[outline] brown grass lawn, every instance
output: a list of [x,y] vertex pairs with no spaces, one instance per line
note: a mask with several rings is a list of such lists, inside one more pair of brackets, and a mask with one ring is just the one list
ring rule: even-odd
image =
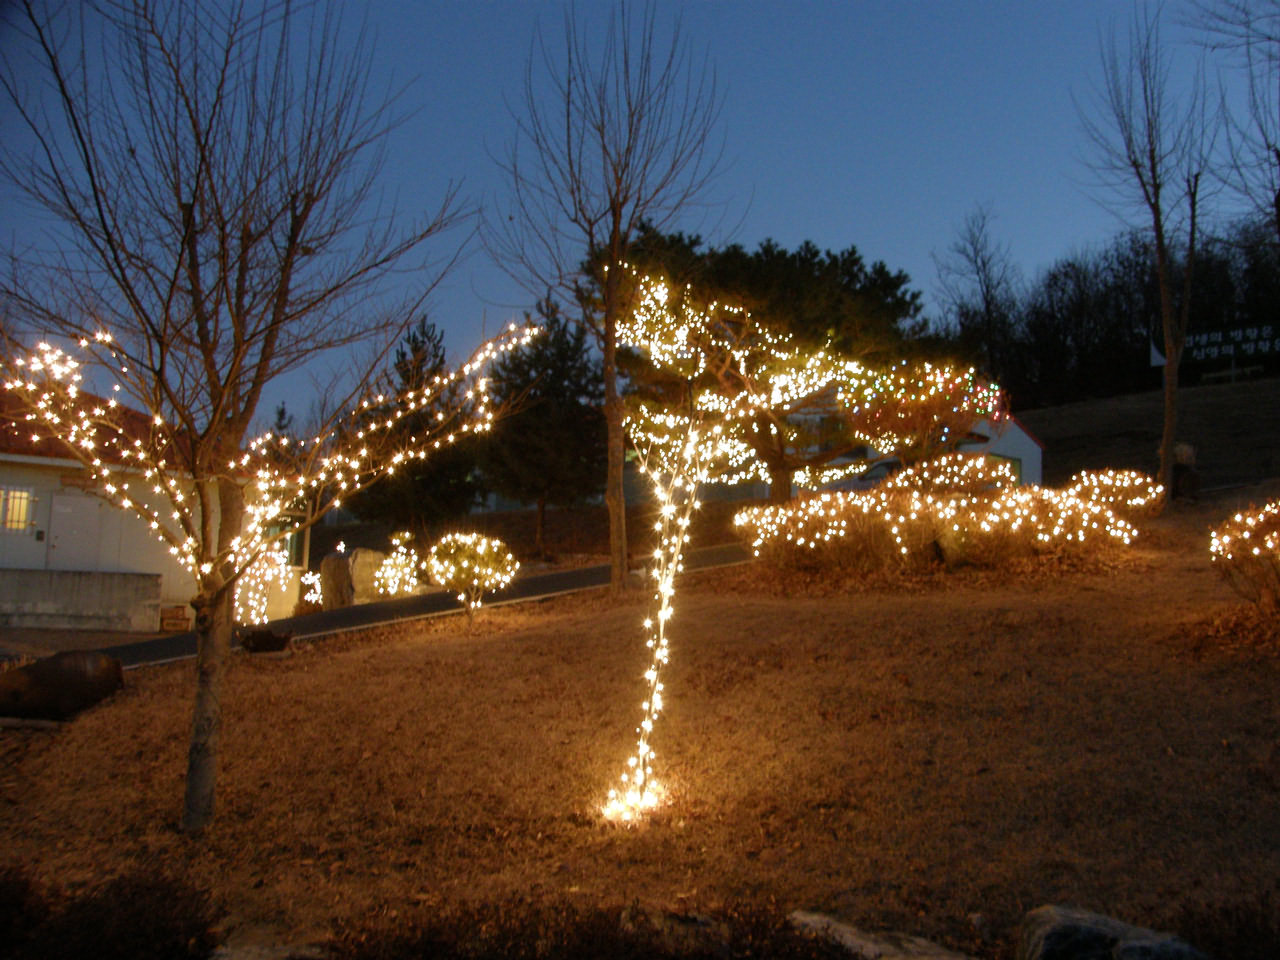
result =
[[1165,924],[1183,904],[1246,899],[1280,887],[1280,646],[1272,625],[1252,621],[1209,566],[1205,528],[1235,506],[1234,499],[1181,508],[1152,524],[1137,549],[1086,569],[1060,566],[1014,579],[969,573],[899,585],[799,588],[751,565],[689,577],[678,592],[667,702],[655,746],[672,801],[647,824],[630,830],[605,824],[596,811],[631,747],[641,694],[643,597],[614,602],[598,592],[485,611],[470,634],[459,616],[317,642],[284,659],[238,658],[229,681],[218,820],[199,841],[177,834],[192,679],[189,663],[132,671],[125,692],[54,733],[0,731],[0,863],[24,864],[40,881],[74,886],[158,863],[210,888],[227,907],[232,940],[314,941],[342,922],[386,922],[450,904],[518,898],[583,905],[630,903],[701,910],[748,900],[830,912],[864,927],[904,929],[976,953],[1005,957],[1021,913],[1044,902],[1069,902],[1143,923]]

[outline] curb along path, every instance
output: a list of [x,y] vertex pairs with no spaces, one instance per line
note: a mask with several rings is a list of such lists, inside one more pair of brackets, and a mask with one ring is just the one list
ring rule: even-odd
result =
[[[278,633],[289,633],[296,639],[306,639],[437,616],[463,612],[453,593],[440,591],[403,598],[356,605],[271,621],[260,628]],[[593,566],[517,577],[510,586],[499,594],[485,595],[485,604],[490,606],[529,601],[606,586],[610,580],[609,565]],[[195,657],[196,637],[193,631],[102,649],[103,653],[116,657],[126,669]],[[750,561],[752,555],[740,544],[722,544],[688,551],[685,562],[686,571],[733,565]]]

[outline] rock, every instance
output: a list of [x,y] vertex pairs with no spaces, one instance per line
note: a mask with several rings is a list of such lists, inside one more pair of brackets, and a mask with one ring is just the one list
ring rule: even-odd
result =
[[794,927],[802,931],[824,937],[840,945],[854,956],[870,960],[970,960],[966,955],[957,953],[925,939],[905,934],[891,932],[870,934],[823,914],[795,910],[788,918]]
[[366,603],[380,599],[374,576],[387,556],[383,552],[366,548],[357,548],[350,554],[350,577],[354,594],[354,603]]
[[323,558],[320,569],[322,600],[322,609],[330,610],[348,606],[353,602],[354,594],[350,567],[347,558],[342,554],[332,551]]
[[241,648],[249,653],[274,653],[285,651],[289,646],[292,636],[289,632],[278,633],[267,629],[243,630],[239,637]]
[[1070,907],[1046,905],[1029,912],[1023,919],[1016,960],[1209,960],[1206,956],[1174,935],[1134,926],[1106,916]]
[[0,715],[21,718],[51,720],[65,720],[110,696],[123,686],[123,673],[120,661],[106,654],[95,651],[63,651],[30,664],[0,673]]

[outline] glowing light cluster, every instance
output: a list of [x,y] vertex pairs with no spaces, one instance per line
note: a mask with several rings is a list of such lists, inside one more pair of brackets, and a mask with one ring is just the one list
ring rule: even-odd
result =
[[446,589],[456,592],[458,601],[464,604],[469,616],[481,607],[483,594],[506,587],[518,572],[519,564],[501,540],[485,537],[477,533],[456,533],[442,537],[429,551],[426,562],[432,580]]
[[[867,521],[880,525],[892,540],[893,548],[900,557],[936,550],[939,543],[989,536],[1016,536],[1034,549],[1082,543],[1097,535],[1128,545],[1139,534],[1136,528],[1105,503],[1112,492],[1104,486],[1083,486],[1081,491],[1011,486],[1006,471],[986,458],[959,455],[903,471],[875,490],[857,493],[825,493],[788,504],[748,508],[736,514],[733,522],[747,533],[755,556],[768,549],[817,549],[864,530]],[[1101,491],[1101,500],[1088,499],[1090,490]]]
[[[5,363],[4,388],[21,399],[33,445],[56,441],[90,471],[100,496],[140,517],[203,586],[214,592],[249,571],[271,544],[299,528],[301,521],[280,523],[290,508],[300,508],[298,515],[313,520],[369,481],[413,459],[423,459],[465,435],[489,431],[495,416],[483,371],[494,358],[530,343],[538,328],[513,326],[481,347],[466,363],[421,388],[395,395],[370,395],[313,437],[297,441],[268,432],[250,441],[244,449],[225,461],[214,453],[217,444],[180,425],[182,410],[172,410],[166,420],[154,377],[136,368],[105,331],[78,343],[84,360],[48,343],[39,343],[32,353]],[[238,536],[220,551],[213,531],[219,497],[215,484],[239,485],[244,495],[244,522]],[[119,376],[105,400],[83,391],[84,370],[91,367]],[[409,437],[396,428],[405,417],[439,402],[448,399],[427,428]],[[126,408],[117,398],[125,394],[122,382],[130,385],[131,398],[146,410]],[[256,607],[245,598],[246,616]]]
[[[636,445],[649,448],[660,465],[668,450],[680,449],[669,441],[690,425],[720,424],[715,480],[722,482],[768,481],[779,466],[793,471],[793,483],[813,490],[863,470],[867,461],[855,457],[835,465],[839,453],[863,447],[890,451],[913,445],[932,449],[951,445],[974,420],[1002,415],[1000,390],[995,386],[981,383],[973,369],[959,370],[927,364],[900,364],[880,372],[822,350],[808,350],[757,322],[747,310],[716,302],[700,307],[687,287],[676,293],[661,279],[640,276],[624,265],[635,283],[635,309],[618,324],[619,342],[639,348],[668,373],[702,384],[710,377],[715,385],[693,390],[688,407],[679,413],[642,401],[631,404],[628,431]],[[839,422],[842,443],[825,456],[816,448],[823,421]]]
[[1212,560],[1229,584],[1242,596],[1267,612],[1280,612],[1280,500],[1267,503],[1260,509],[1251,507],[1249,512],[1238,512],[1210,535],[1210,552]]
[[972,492],[977,493],[1017,486],[1017,477],[1007,461],[975,454],[951,453],[898,471],[884,482],[882,489],[942,493]]
[[[683,569],[683,551],[688,542],[692,513],[701,506],[697,496],[700,485],[708,480],[710,466],[718,454],[719,429],[713,428],[704,434],[689,426],[683,436],[674,468],[666,469],[651,462],[648,453],[659,450],[655,447],[646,452],[640,469],[651,481],[659,514],[654,524],[658,542],[649,572],[654,582],[653,609],[643,624],[651,660],[645,673],[646,699],[641,703],[642,718],[637,730],[637,746],[620,777],[620,785],[609,790],[602,812],[608,820],[629,823],[660,804],[666,791],[653,774],[654,750],[650,744],[655,722],[662,708],[664,687],[660,677],[670,657],[667,628],[674,613],[675,578]],[[671,448],[663,445],[661,463],[672,464]]]
[[301,585],[306,588],[303,598],[304,602],[311,605],[323,606],[323,598],[322,579],[320,573],[316,571],[306,571],[301,576]]
[[392,551],[381,563],[374,574],[374,582],[379,595],[391,596],[413,592],[419,585],[418,572],[426,567],[411,544],[412,534],[406,531],[402,531],[391,536]]
[[291,573],[286,552],[278,548],[267,548],[262,551],[237,580],[235,599],[235,612],[236,622],[243,625],[259,625],[267,622],[267,608],[272,584],[284,584]]
[[1155,507],[1164,491],[1163,486],[1147,475],[1135,470],[1110,470],[1084,471],[1074,474],[1069,481],[1067,492],[1092,502],[1105,504],[1126,513],[1140,512]]

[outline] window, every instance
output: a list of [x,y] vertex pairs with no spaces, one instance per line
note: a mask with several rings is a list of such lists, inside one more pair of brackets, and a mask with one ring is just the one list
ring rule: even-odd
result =
[[29,488],[0,487],[0,533],[27,533],[34,525],[34,508],[35,500]]

